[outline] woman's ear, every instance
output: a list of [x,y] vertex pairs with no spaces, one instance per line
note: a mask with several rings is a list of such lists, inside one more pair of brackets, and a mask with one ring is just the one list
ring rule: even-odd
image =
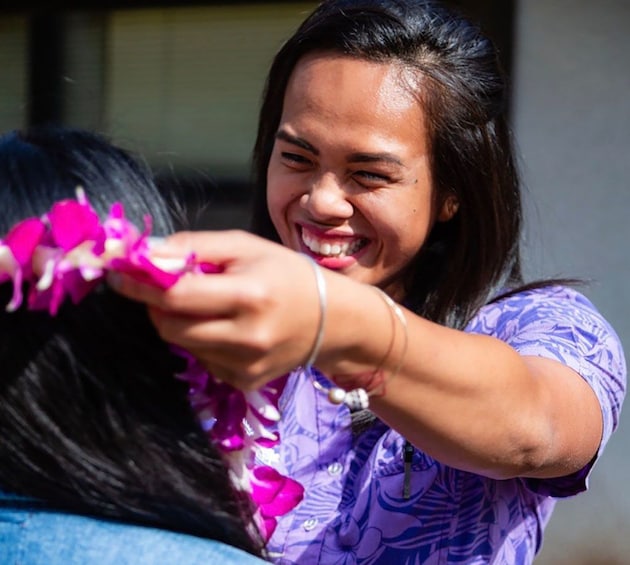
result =
[[458,210],[459,206],[459,202],[456,196],[451,193],[444,201],[439,212],[437,217],[437,221],[442,222],[446,222],[450,220],[454,217]]

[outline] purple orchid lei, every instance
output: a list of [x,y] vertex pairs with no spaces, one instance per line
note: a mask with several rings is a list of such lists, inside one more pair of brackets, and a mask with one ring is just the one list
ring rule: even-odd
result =
[[[163,260],[150,257],[151,218],[146,215],[142,232],[127,220],[121,203],[114,203],[103,223],[79,187],[76,200],[69,199],[56,202],[48,213],[39,218],[28,218],[16,224],[0,242],[0,283],[12,282],[13,296],[5,308],[9,312],[17,310],[24,303],[23,288],[27,290],[26,305],[31,310],[47,310],[53,317],[68,297],[75,305],[103,281],[108,271],[125,273],[145,283],[167,289],[186,273],[218,273],[222,270],[216,265],[196,262],[194,254],[180,260]],[[279,420],[278,401],[286,378],[276,379],[258,391],[243,392],[209,374],[193,356],[175,347],[175,352],[187,360],[187,370],[175,376],[188,383],[190,402],[210,440],[220,448],[229,467],[232,479],[236,487],[249,493],[256,508],[255,518],[265,539],[269,539],[275,528],[277,518],[292,510],[302,499],[304,490],[301,484],[270,467],[256,464],[256,453],[259,448],[268,448],[278,444],[279,436],[273,430]]]

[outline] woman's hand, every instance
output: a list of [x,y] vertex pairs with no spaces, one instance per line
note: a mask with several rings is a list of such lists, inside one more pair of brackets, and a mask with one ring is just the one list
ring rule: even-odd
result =
[[174,286],[165,291],[141,283],[127,276],[117,276],[112,285],[120,293],[130,298],[144,302],[148,305],[151,318],[162,338],[189,351],[215,375],[241,389],[259,388],[267,382],[288,372],[306,361],[311,351],[319,325],[320,308],[314,270],[305,257],[282,246],[241,231],[182,232],[169,237],[164,244],[154,248],[153,255],[166,257],[185,256],[193,250],[198,261],[218,264],[223,270],[222,274],[185,274]]

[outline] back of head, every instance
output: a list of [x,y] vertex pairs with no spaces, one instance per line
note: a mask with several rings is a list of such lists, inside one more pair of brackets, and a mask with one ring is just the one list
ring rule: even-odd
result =
[[[66,300],[55,316],[21,307],[15,312],[0,312],[0,363],[3,367],[0,387],[0,489],[39,499],[52,509],[148,525],[220,540],[256,553],[260,547],[249,536],[244,525],[251,521],[250,509],[242,496],[234,491],[221,456],[202,431],[187,400],[187,385],[174,377],[185,365],[157,335],[143,306],[126,300],[102,285],[76,305]],[[44,128],[6,134],[0,140],[0,232],[4,235],[17,221],[46,213],[57,200],[73,198],[79,185],[102,219],[115,201],[123,203],[127,217],[140,228],[146,213],[152,215],[153,233],[166,235],[173,230],[168,208],[151,180],[150,172],[139,160],[95,134],[67,129]],[[11,295],[10,284],[0,284],[0,300],[7,304]]]
[[406,85],[422,106],[428,126],[433,184],[439,203],[453,195],[460,206],[452,221],[436,225],[429,239],[406,274],[407,304],[419,313],[433,320],[457,327],[463,326],[480,306],[505,283],[520,281],[519,248],[521,213],[518,180],[513,161],[511,139],[505,116],[507,97],[506,85],[494,45],[475,25],[438,2],[431,0],[325,0],[287,41],[277,55],[269,73],[261,110],[254,159],[258,188],[255,203],[254,231],[273,239],[277,237],[266,208],[266,172],[282,112],[284,95],[290,75],[300,59],[307,54],[328,52],[376,62],[400,64],[411,71],[416,80]]
[[145,215],[150,214],[153,220],[153,232],[157,235],[165,235],[173,231],[173,223],[167,206],[152,182],[150,170],[140,159],[112,145],[102,136],[83,130],[48,126],[22,131],[9,132],[0,138],[0,170],[2,174],[2,193],[3,205],[0,216],[0,233],[4,234],[17,221],[28,216],[39,216],[48,211],[54,202],[66,198],[73,198],[78,187],[83,188],[97,211],[104,215],[114,201],[122,201],[125,205],[126,214],[132,222],[141,225]]

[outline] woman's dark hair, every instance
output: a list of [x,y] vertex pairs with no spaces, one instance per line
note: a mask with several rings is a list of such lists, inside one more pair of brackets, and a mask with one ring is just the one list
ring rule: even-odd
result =
[[452,221],[436,224],[427,241],[406,272],[406,305],[425,318],[461,329],[479,308],[505,287],[521,284],[520,251],[521,208],[518,175],[514,164],[511,135],[506,120],[507,96],[505,79],[493,44],[475,25],[437,2],[426,0],[330,0],[322,2],[283,46],[273,61],[265,87],[254,154],[256,188],[252,231],[278,241],[266,204],[266,183],[267,169],[283,108],[283,101],[289,78],[299,60],[307,54],[332,52],[370,61],[400,63],[417,74],[419,88],[415,93],[427,119],[433,181],[438,205],[453,194],[460,206]]
[[[187,384],[174,377],[185,365],[156,334],[143,305],[129,301],[103,286],[76,305],[64,303],[56,316],[22,307],[14,313],[0,312],[0,489],[41,501],[45,508],[155,527],[222,541],[260,556],[262,541],[251,531],[252,511],[249,500],[232,487],[223,458],[201,429],[187,399]],[[151,180],[150,171],[141,161],[97,135],[71,129],[43,128],[10,133],[0,138],[0,235],[21,219],[46,213],[55,201],[74,197],[76,186],[81,186],[95,209],[103,218],[114,201],[122,201],[128,218],[140,227],[147,212],[153,217],[153,233],[165,235],[173,230],[166,204]],[[11,284],[0,284],[0,300],[4,305],[10,300]]]

